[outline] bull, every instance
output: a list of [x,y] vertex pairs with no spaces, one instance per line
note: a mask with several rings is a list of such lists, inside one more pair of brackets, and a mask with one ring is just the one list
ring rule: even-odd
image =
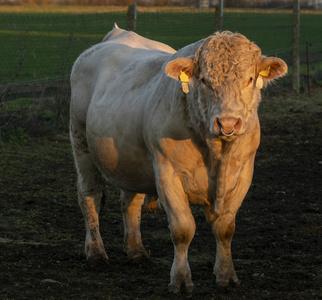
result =
[[219,32],[176,51],[167,45],[141,37],[135,33],[126,31],[115,26],[99,44],[93,46],[80,55],[73,66],[71,77],[70,134],[77,174],[78,201],[85,220],[86,231],[85,252],[88,260],[94,262],[106,261],[107,257],[99,229],[99,216],[104,178],[121,189],[125,252],[136,262],[149,257],[143,246],[140,229],[141,211],[145,200],[155,204],[155,198],[159,200],[167,215],[171,236],[174,246],[174,258],[170,273],[169,290],[177,294],[184,287],[189,294],[194,289],[188,259],[188,249],[194,235],[196,226],[189,203],[200,204],[203,208],[206,219],[211,225],[216,241],[216,259],[213,271],[218,285],[223,286],[239,282],[235,272],[231,254],[231,242],[235,229],[235,216],[252,182],[255,154],[260,142],[260,127],[257,110],[261,99],[261,89],[273,80],[286,74],[288,65],[279,58],[263,56],[258,46],[239,33]]

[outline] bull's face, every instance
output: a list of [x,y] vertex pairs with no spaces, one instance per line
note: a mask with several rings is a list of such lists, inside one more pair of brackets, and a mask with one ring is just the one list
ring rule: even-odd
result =
[[288,66],[281,59],[262,56],[260,48],[240,34],[233,34],[229,32],[222,32],[208,38],[198,50],[194,57],[188,58],[178,58],[168,63],[166,67],[166,74],[182,82],[182,91],[186,94],[189,112],[191,119],[197,119],[203,126],[206,133],[230,140],[237,136],[245,133],[251,125],[253,119],[257,117],[257,109],[261,95],[260,91],[262,87],[266,87],[271,80],[286,74]]

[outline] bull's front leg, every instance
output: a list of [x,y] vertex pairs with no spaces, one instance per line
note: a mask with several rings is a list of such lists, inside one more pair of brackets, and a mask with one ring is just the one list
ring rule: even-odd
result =
[[196,227],[195,222],[190,209],[188,200],[178,176],[174,175],[174,172],[171,166],[163,166],[161,174],[158,177],[158,191],[159,197],[168,217],[169,225],[171,236],[174,246],[174,259],[170,273],[170,283],[168,287],[170,292],[176,293],[180,292],[182,286],[188,294],[191,294],[193,290],[193,283],[191,277],[191,272],[188,260],[188,248],[194,236]]
[[[236,285],[240,284],[234,268],[231,252],[231,243],[235,228],[235,220],[236,214],[250,186],[253,174],[254,154],[245,164],[241,171],[237,172],[228,167],[226,174],[228,174],[224,180],[225,182],[225,188],[226,192],[221,202],[218,198],[216,207],[213,220],[211,221],[212,227],[216,240],[216,260],[214,268],[214,273],[216,276],[216,284],[223,287],[228,286],[230,282],[234,283]],[[229,174],[240,174],[237,178],[230,177]],[[205,208],[207,220],[209,217],[209,211],[207,217],[207,211]],[[235,189],[231,187],[235,185]]]
[[196,228],[194,219],[191,213],[190,208],[186,208],[185,210],[174,212],[172,212],[169,219],[171,235],[174,246],[174,260],[171,268],[170,277],[171,281],[169,285],[169,291],[176,293],[180,292],[182,286],[186,291],[189,294],[191,294],[193,290],[193,283],[191,277],[191,272],[188,260],[188,249],[191,242],[195,233]]
[[231,282],[237,285],[239,284],[238,278],[234,269],[231,252],[231,243],[232,239],[235,229],[235,217],[236,213],[228,211],[219,216],[219,217],[212,225],[212,229],[215,235],[216,239],[216,259],[214,269],[214,273],[216,276],[216,285],[223,287],[228,286],[230,282]]

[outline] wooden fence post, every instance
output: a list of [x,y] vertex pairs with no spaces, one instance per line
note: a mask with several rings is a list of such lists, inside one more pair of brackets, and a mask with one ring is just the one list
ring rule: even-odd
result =
[[292,79],[292,89],[297,93],[299,93],[300,83],[300,29],[300,0],[293,0],[293,43],[292,48],[293,46],[292,66],[293,70]]
[[307,84],[308,92],[309,96],[311,96],[310,81],[310,71],[309,56],[309,45],[307,41],[306,43],[306,54],[307,70]]
[[136,32],[136,5],[130,5],[128,6],[127,17],[127,30]]
[[223,0],[220,0],[216,6],[215,15],[215,31],[220,31],[222,30],[223,18]]

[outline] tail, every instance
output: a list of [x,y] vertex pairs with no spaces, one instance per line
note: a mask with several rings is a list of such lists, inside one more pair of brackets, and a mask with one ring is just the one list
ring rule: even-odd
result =
[[145,198],[145,202],[142,209],[143,213],[148,213],[155,212],[162,209],[160,202],[158,198],[150,195],[146,195]]

